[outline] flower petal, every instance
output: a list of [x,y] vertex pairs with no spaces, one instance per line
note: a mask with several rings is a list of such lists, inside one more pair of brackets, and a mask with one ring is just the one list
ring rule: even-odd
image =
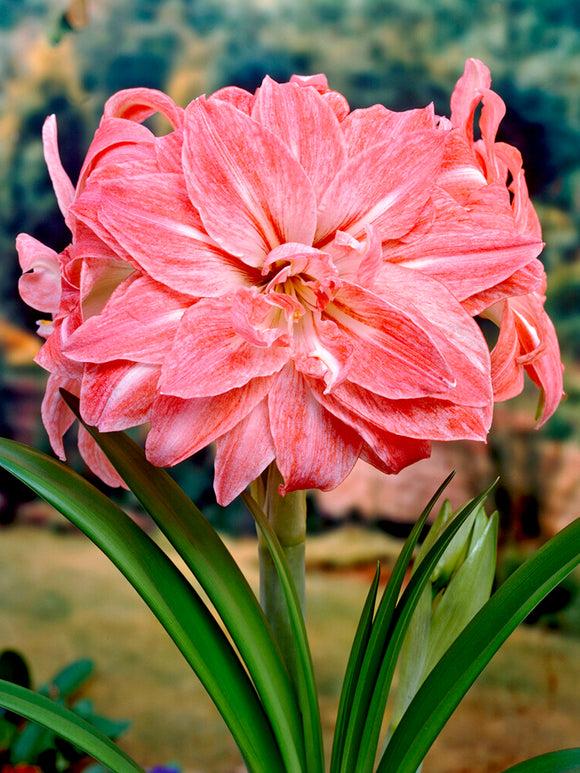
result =
[[160,365],[164,360],[184,312],[192,303],[191,299],[164,287],[148,277],[133,274],[118,287],[100,314],[89,318],[71,335],[64,347],[65,356],[78,361],[99,363],[121,359]]
[[295,83],[278,84],[267,76],[258,90],[252,112],[252,117],[283,141],[292,154],[300,163],[312,185],[317,198],[320,198],[346,159],[345,141],[339,123],[333,111],[314,88],[306,88]]
[[445,132],[434,130],[412,132],[395,140],[373,146],[351,158],[341,169],[328,188],[318,207],[319,214],[315,245],[321,248],[337,230],[347,231],[356,238],[364,234],[364,225],[375,225],[382,240],[398,238],[409,231],[418,219],[435,183],[444,150]]
[[158,466],[172,466],[182,461],[230,430],[242,421],[268,393],[272,384],[272,377],[254,379],[244,387],[211,397],[185,400],[177,397],[159,395],[154,403],[151,415],[151,429],[148,435],[146,445],[146,455],[150,462]]
[[197,99],[187,107],[183,160],[189,196],[199,211],[209,234],[225,249],[252,266],[260,267],[269,251],[283,242],[299,242],[310,245],[315,231],[316,208],[315,195],[303,169],[281,141],[248,116],[224,101]]
[[[269,427],[269,416],[267,400],[263,399],[237,426],[216,439],[215,469],[214,486],[218,503],[225,506],[241,493],[250,483],[256,479],[275,458],[275,449]],[[248,454],[247,438],[251,438],[251,454]]]
[[103,432],[119,431],[144,424],[148,421],[159,378],[160,370],[159,366],[122,361],[100,365],[87,365],[84,371],[80,395],[80,405],[82,417],[89,425],[96,426]]
[[180,128],[183,124],[184,109],[175,105],[170,97],[158,90],[141,87],[122,90],[117,92],[106,101],[104,108],[104,118],[115,117],[135,122],[141,123],[152,115],[158,112],[165,116],[174,128]]
[[60,267],[57,253],[34,238],[26,234],[19,234],[16,240],[16,245],[20,263],[23,273],[18,282],[18,289],[23,301],[28,305],[40,311],[49,313],[56,314],[60,305],[61,290]]
[[341,124],[345,137],[349,156],[354,156],[370,147],[387,142],[395,141],[399,136],[413,131],[437,128],[433,105],[420,109],[416,109],[400,112],[396,112],[378,104],[368,108],[353,110]]
[[350,472],[360,452],[362,440],[352,429],[335,418],[315,399],[303,376],[296,371],[292,364],[288,364],[284,370],[276,377],[268,397],[270,416],[270,428],[276,450],[276,463],[284,479],[282,494],[295,490],[314,488],[329,490],[336,487]]
[[428,333],[432,325],[411,306],[412,314],[395,294],[393,303],[389,297],[382,297],[345,281],[334,300],[326,309],[326,315],[335,322],[352,348],[352,358],[349,365],[348,379],[377,393],[394,399],[424,396],[430,394],[446,395],[454,386],[453,374]]
[[91,471],[96,475],[107,485],[111,487],[117,487],[121,486],[127,488],[123,481],[113,467],[103,452],[85,428],[79,425],[78,432],[78,448],[81,456]]
[[63,167],[60,158],[58,149],[56,117],[52,114],[46,120],[43,126],[42,134],[45,158],[49,173],[61,212],[65,218],[68,210],[74,199],[75,193],[75,188]]
[[184,398],[201,398],[223,393],[235,388],[242,387],[256,377],[269,376],[279,371],[288,360],[290,355],[289,346],[274,343],[270,346],[256,346],[239,335],[233,328],[231,302],[214,299],[202,299],[184,314],[172,348],[166,347],[167,354],[159,386],[161,393]]
[[124,177],[113,168],[100,183],[100,199],[98,219],[114,238],[148,274],[170,288],[196,297],[221,295],[244,284],[248,269],[244,264],[228,255],[208,236],[195,210],[192,206],[180,175],[159,173],[155,175]]

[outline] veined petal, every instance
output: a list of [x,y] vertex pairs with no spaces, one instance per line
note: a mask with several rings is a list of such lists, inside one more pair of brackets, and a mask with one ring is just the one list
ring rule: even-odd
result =
[[365,225],[375,225],[382,240],[398,238],[409,231],[418,219],[435,183],[444,150],[445,132],[434,130],[413,132],[396,140],[373,146],[351,158],[333,180],[320,203],[315,245],[323,249],[330,236],[338,230],[347,231],[356,238],[363,235]]
[[281,141],[248,116],[225,102],[197,99],[187,107],[183,161],[188,191],[193,203],[200,213],[208,233],[225,249],[252,266],[260,267],[270,250],[284,242],[312,243],[316,219],[316,204],[314,192],[303,169]]
[[26,234],[19,234],[16,240],[16,244],[20,264],[24,273],[20,278],[18,284],[19,293],[26,304],[40,311],[49,313],[56,314],[60,305],[61,290],[60,267],[57,253],[34,238]]
[[97,426],[103,432],[119,431],[147,423],[156,392],[160,371],[160,366],[122,361],[99,365],[87,365],[84,371],[80,394],[80,407],[83,418],[90,426]]
[[146,455],[150,462],[158,466],[172,466],[189,457],[240,423],[268,393],[272,385],[272,377],[254,379],[244,387],[211,397],[190,399],[186,400],[176,397],[159,395],[154,403],[151,415],[151,429],[148,435],[146,445]]
[[268,396],[270,427],[276,450],[276,463],[284,479],[282,494],[295,490],[314,488],[329,490],[336,487],[350,472],[360,452],[362,440],[352,429],[338,420],[317,401],[308,387],[303,376],[297,372],[292,364],[288,364],[282,372],[276,377]]
[[101,313],[86,320],[70,337],[64,347],[65,356],[79,361],[101,363],[121,359],[160,365],[167,356],[169,347],[185,311],[192,303],[191,299],[163,286],[146,276],[134,274],[122,283],[115,291]]
[[75,421],[75,417],[61,397],[59,389],[62,388],[78,396],[81,378],[68,377],[57,374],[51,374],[48,379],[45,393],[41,407],[42,420],[52,448],[56,455],[63,461],[66,457],[63,444],[63,436]]
[[105,179],[100,178],[100,203],[98,213],[99,220],[115,239],[150,276],[177,291],[199,297],[221,295],[247,282],[248,269],[244,264],[228,255],[209,237],[189,199],[181,175],[163,174],[129,177],[117,176],[112,169]]
[[269,376],[279,371],[288,360],[290,355],[289,347],[275,342],[270,346],[256,346],[240,336],[233,328],[231,302],[215,299],[202,299],[184,314],[172,348],[167,353],[159,386],[161,393],[188,399],[213,396],[243,386],[256,377]]
[[[263,399],[237,426],[216,439],[215,469],[214,486],[218,503],[225,506],[235,499],[252,481],[256,479],[275,458],[275,449],[269,426],[269,416],[267,400]],[[247,438],[251,438],[251,453],[248,454]]]
[[242,88],[234,86],[229,87],[225,87],[211,94],[208,99],[213,100],[218,100],[226,102],[250,116],[255,99],[255,95]]
[[373,393],[347,381],[330,393],[317,396],[325,407],[333,413],[339,413],[341,404],[353,413],[369,422],[394,434],[417,439],[442,440],[455,440],[462,439],[485,440],[491,423],[493,406],[491,402],[486,406],[476,407],[457,405],[449,401],[435,397],[429,397],[405,400],[392,400]]
[[180,128],[183,124],[184,109],[176,105],[170,97],[158,90],[141,87],[122,90],[117,92],[106,101],[104,108],[104,116],[120,118],[134,122],[141,123],[152,115],[158,112],[165,116],[175,129]]
[[341,126],[345,136],[349,156],[354,156],[370,147],[390,141],[394,141],[401,135],[414,131],[437,128],[432,104],[424,108],[398,112],[392,111],[381,105],[374,105],[368,108],[354,110],[346,117]]
[[429,334],[432,325],[418,312],[408,313],[404,304],[393,302],[345,281],[333,302],[326,308],[326,315],[335,322],[352,345],[352,356],[348,372],[348,379],[377,393],[395,399],[424,396],[430,394],[447,395],[454,387],[454,376]]
[[45,159],[53,186],[61,212],[65,218],[75,195],[75,188],[63,167],[60,158],[58,149],[56,117],[52,115],[45,120],[42,133]]
[[103,452],[88,432],[82,425],[79,425],[78,432],[78,448],[81,456],[91,471],[96,475],[107,485],[111,487],[127,487],[124,483]]
[[318,199],[320,198],[346,159],[345,141],[338,120],[333,111],[314,88],[305,88],[295,83],[278,84],[267,76],[258,90],[252,112],[252,117],[283,141],[286,146],[305,171]]
[[418,271],[386,263],[375,283],[375,293],[396,304],[412,316],[417,315],[422,319],[431,340],[444,360],[456,384],[445,397],[455,403],[483,407],[493,400],[490,376],[490,357],[487,344],[477,324],[445,286]]

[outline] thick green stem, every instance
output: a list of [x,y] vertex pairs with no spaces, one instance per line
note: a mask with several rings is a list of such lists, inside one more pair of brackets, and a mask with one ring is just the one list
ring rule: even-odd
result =
[[[283,480],[274,462],[258,481],[253,482],[252,493],[275,531],[287,560],[299,597],[303,614],[305,607],[305,547],[306,525],[306,491],[291,492],[282,497],[277,489]],[[267,546],[260,537],[259,546],[260,578],[260,599],[262,607],[277,640],[291,676],[296,685],[296,669],[295,650],[285,597],[277,573]]]

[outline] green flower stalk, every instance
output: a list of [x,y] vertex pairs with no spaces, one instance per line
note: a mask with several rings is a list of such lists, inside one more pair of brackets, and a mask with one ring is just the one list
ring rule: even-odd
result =
[[[444,653],[490,597],[495,573],[497,549],[498,515],[496,511],[488,518],[481,504],[459,530],[436,565],[429,582],[416,607],[401,652],[399,666],[399,682],[391,722],[391,732],[395,729],[414,696],[428,675]],[[435,542],[455,516],[447,499],[418,552],[415,562],[416,569]]]

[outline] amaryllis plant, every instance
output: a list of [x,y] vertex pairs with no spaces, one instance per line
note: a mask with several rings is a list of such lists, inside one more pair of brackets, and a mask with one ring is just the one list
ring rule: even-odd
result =
[[[429,455],[431,440],[486,439],[495,403],[520,393],[526,372],[539,388],[538,423],[552,415],[562,397],[562,369],[555,331],[544,310],[545,272],[538,257],[543,247],[539,223],[529,199],[519,151],[495,138],[506,106],[490,88],[489,69],[472,58],[452,94],[450,117],[437,116],[432,106],[397,113],[379,105],[353,111],[321,74],[278,83],[267,77],[254,94],[233,86],[194,100],[184,111],[161,92],[137,88],[117,93],[108,102],[75,187],[60,164],[55,117],[48,118],[43,133],[46,161],[72,241],[60,255],[25,233],[18,237],[21,295],[28,304],[51,317],[38,323],[45,340],[36,361],[50,373],[41,412],[53,449],[64,459],[63,435],[78,418],[78,448],[89,467],[106,483],[130,488],[192,569],[231,637],[226,638],[206,604],[162,552],[122,511],[60,463],[5,440],[0,446],[1,462],[79,525],[116,563],[153,609],[203,682],[234,735],[249,771],[320,773],[324,768],[319,711],[304,622],[305,490],[336,488],[360,458],[388,474]],[[405,574],[434,497],[407,540],[379,603],[376,577],[359,623],[344,683],[330,765],[332,773],[413,772],[457,703],[500,644],[536,603],[580,561],[580,525],[567,527],[489,600],[495,562],[496,516],[487,519],[481,506],[487,492],[453,515],[446,504],[416,560],[412,578],[402,591]],[[260,606],[217,534],[162,468],[179,463],[215,442],[215,494],[223,505],[242,495],[256,520],[260,537]],[[66,712],[20,690],[4,686],[3,705],[49,725],[119,773],[138,766]],[[393,674],[402,649],[400,689],[382,753],[380,733]],[[158,137],[142,123],[156,112],[167,118],[172,130]],[[145,451],[118,431],[146,427]],[[479,320],[494,322],[499,330],[491,353]],[[548,756],[556,771],[580,756],[574,751]]]

